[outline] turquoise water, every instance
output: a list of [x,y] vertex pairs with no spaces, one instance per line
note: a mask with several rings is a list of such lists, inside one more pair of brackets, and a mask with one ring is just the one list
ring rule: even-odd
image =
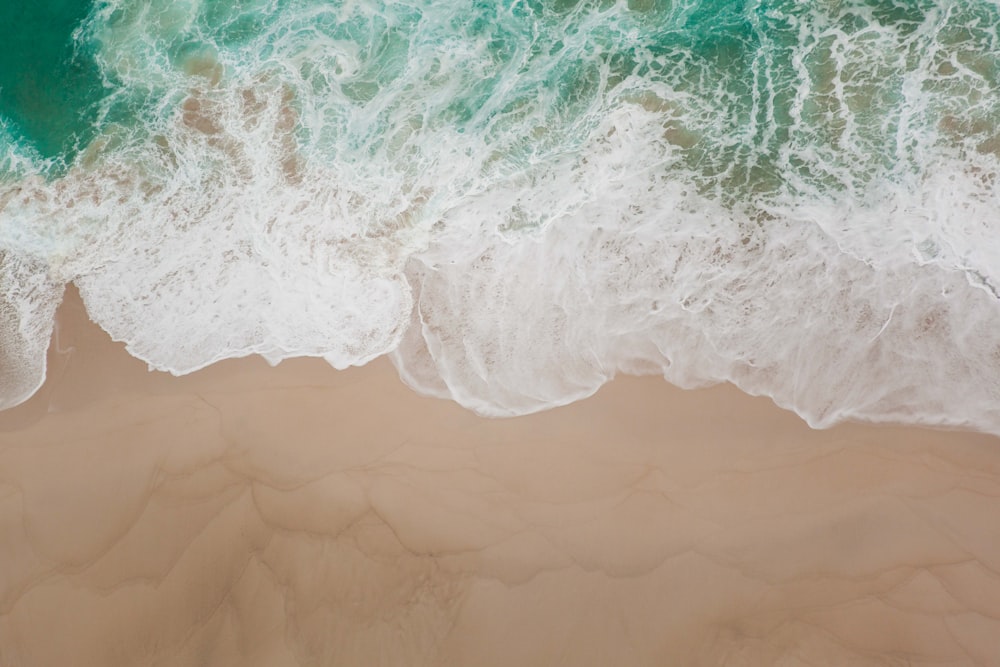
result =
[[101,75],[86,44],[75,41],[73,35],[90,11],[90,4],[73,0],[47,0],[39,3],[16,2],[0,5],[0,42],[5,45],[0,51],[0,114],[17,141],[25,143],[45,158],[72,158],[80,147],[92,139],[99,104],[105,93]]
[[[608,106],[637,101],[661,107],[675,142],[705,188],[722,197],[746,196],[745,187],[769,190],[803,180],[823,187],[860,186],[906,163],[920,144],[950,139],[955,145],[974,141],[994,152],[998,53],[995,43],[1000,10],[990,2],[836,2],[810,7],[794,2],[562,2],[452,3],[445,7],[416,3],[234,2],[105,2],[93,7],[78,3],[53,1],[2,8],[8,48],[0,58],[0,112],[19,140],[45,157],[71,161],[109,122],[136,125],[150,134],[197,80],[199,67],[216,60],[228,82],[253,74],[279,79],[294,89],[294,107],[318,112],[318,122],[301,127],[296,138],[319,159],[362,159],[391,140],[404,116],[418,118],[426,132],[442,126],[483,135],[514,169],[533,158],[574,149]],[[917,122],[901,145],[899,135],[903,119]],[[847,171],[829,179],[834,166]]]
[[12,354],[25,388],[12,390],[9,401],[21,400],[41,375],[39,357],[62,284],[76,281],[95,320],[154,367],[183,374],[232,355],[321,356],[340,368],[389,353],[409,384],[488,414],[520,414],[579,399],[619,371],[660,373],[683,387],[728,380],[792,408],[819,427],[849,417],[1000,428],[1000,358],[998,164],[1000,157],[1000,6],[986,0],[774,2],[614,1],[421,2],[280,0],[107,0],[88,6],[58,2],[2,11],[13,44],[0,61],[0,235]]

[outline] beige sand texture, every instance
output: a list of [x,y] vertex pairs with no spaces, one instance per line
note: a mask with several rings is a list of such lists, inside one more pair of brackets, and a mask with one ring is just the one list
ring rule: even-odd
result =
[[586,665],[1000,665],[1000,440],[982,435],[851,425],[816,432],[765,399],[747,397],[729,386],[685,393],[656,378],[619,378],[589,400],[541,414],[509,420],[482,419],[449,402],[420,397],[402,385],[385,359],[356,370],[336,372],[318,360],[296,360],[271,368],[258,359],[225,362],[182,379],[150,372],[90,323],[74,290],[60,311],[47,384],[29,403],[0,415],[0,666],[11,667],[168,665],[173,666]]

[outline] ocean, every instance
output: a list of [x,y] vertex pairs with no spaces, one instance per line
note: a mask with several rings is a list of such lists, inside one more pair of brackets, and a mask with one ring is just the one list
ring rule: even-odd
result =
[[657,374],[684,388],[729,381],[751,394],[766,395],[820,429],[847,419],[1000,431],[1000,6],[995,0],[623,1],[148,0],[21,0],[0,8],[0,368],[0,407],[16,406],[41,386],[56,307],[68,282],[77,284],[92,319],[152,368],[184,375],[226,358],[260,354],[273,363],[296,356],[322,357],[339,369],[388,355],[408,385],[487,415],[512,417],[588,397],[617,373]]

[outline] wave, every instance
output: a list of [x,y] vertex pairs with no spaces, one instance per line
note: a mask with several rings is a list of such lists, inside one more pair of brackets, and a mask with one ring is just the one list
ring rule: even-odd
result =
[[102,91],[79,110],[88,129],[53,155],[0,108],[0,294],[4,407],[26,400],[44,376],[44,353],[63,285],[75,281],[93,319],[150,367],[183,375],[225,358],[259,354],[271,361],[315,355],[342,369],[388,353],[409,385],[491,416],[518,415],[589,396],[616,373],[656,373],[685,388],[729,380],[752,394],[767,395],[820,428],[848,418],[1000,431],[1000,194],[998,13],[994,2],[946,2],[735,3],[583,2],[432,3],[267,1],[230,3],[100,2],[71,34],[76,55],[93,61]]

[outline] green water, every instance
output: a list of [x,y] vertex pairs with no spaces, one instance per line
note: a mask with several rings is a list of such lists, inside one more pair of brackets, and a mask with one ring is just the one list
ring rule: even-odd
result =
[[[928,324],[953,311],[936,279],[899,308],[913,281],[895,270],[916,258],[964,275],[993,298],[999,293],[996,200],[1000,167],[1000,7],[994,0],[194,0],[0,0],[0,256],[29,257],[56,294],[69,279],[82,286],[93,319],[157,368],[183,373],[222,358],[269,350],[272,356],[321,353],[338,366],[356,365],[390,349],[412,321],[409,298],[417,296],[444,385],[475,396],[498,359],[563,369],[624,339],[679,360],[699,358],[708,347],[737,366],[791,369],[782,404],[796,404],[801,386],[838,387],[836,376],[804,379],[797,374],[806,340],[861,340],[853,367],[838,350],[819,365],[882,380],[907,371],[911,361],[955,358],[919,345],[868,374],[871,341],[921,341]],[[626,327],[579,343],[583,356],[534,349],[627,319]],[[962,374],[918,369],[897,384],[900,393]],[[0,261],[0,294],[31,294],[26,278],[4,276]],[[646,333],[693,331],[690,351]],[[521,324],[548,321],[526,349]],[[992,349],[967,356],[977,368],[993,368]],[[508,414],[537,407],[534,397],[490,413]],[[526,367],[524,378],[496,385],[534,387],[536,369]],[[736,377],[711,357],[711,381]],[[819,322],[859,326],[817,336]],[[905,317],[924,322],[917,335],[903,330]],[[916,315],[927,303],[941,305],[926,318]],[[606,371],[623,356],[597,361]],[[467,385],[460,368],[471,353]],[[974,330],[956,318],[953,331]]]
[[99,70],[86,47],[77,48],[72,35],[92,8],[92,3],[76,0],[9,0],[0,4],[0,105],[0,115],[8,122],[12,134],[32,147],[45,158],[61,158],[67,161],[92,137],[99,104],[105,92]]
[[879,175],[910,166],[943,133],[994,151],[998,54],[1000,12],[991,3],[861,0],[808,5],[787,0],[580,0],[510,0],[502,2],[406,3],[378,0],[356,3],[303,0],[100,0],[98,4],[68,0],[17,1],[0,5],[0,117],[18,145],[66,167],[97,133],[115,126],[137,143],[162,134],[183,99],[205,83],[198,79],[199,62],[218,62],[223,86],[279,81],[287,87],[303,122],[296,132],[300,146],[314,160],[363,163],[417,126],[429,138],[446,127],[466,136],[478,136],[515,171],[547,157],[578,151],[582,139],[613,109],[639,100],[664,112],[667,136],[701,190],[725,199],[778,189],[791,180],[821,188],[862,186]]

